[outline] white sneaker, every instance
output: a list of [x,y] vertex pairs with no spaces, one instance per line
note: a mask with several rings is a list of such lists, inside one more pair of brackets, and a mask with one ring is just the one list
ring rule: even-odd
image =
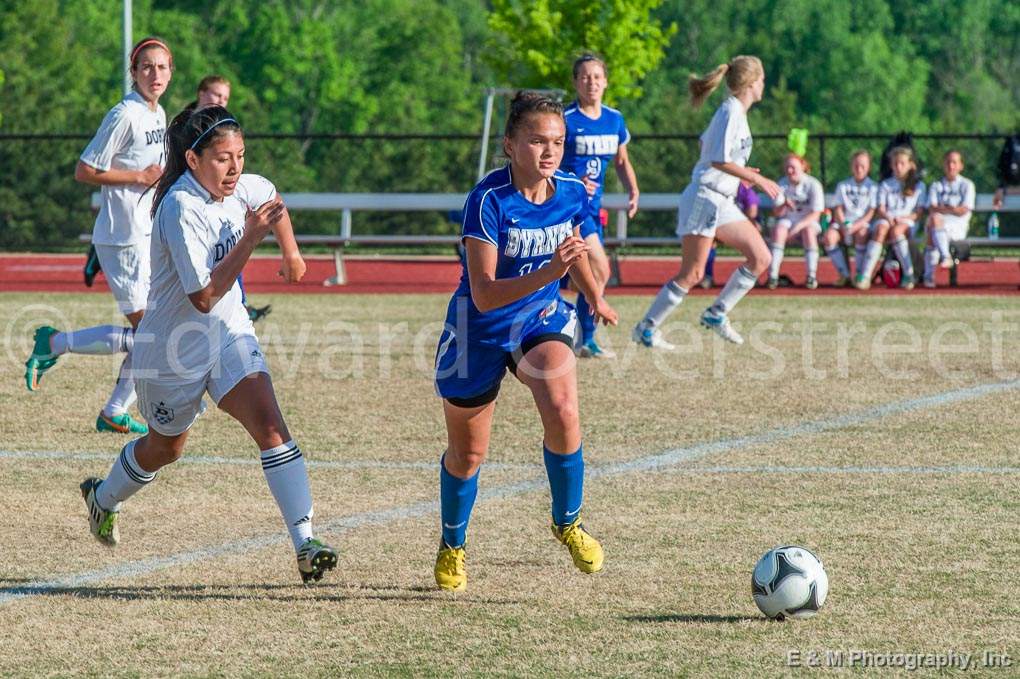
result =
[[81,493],[88,509],[91,533],[100,543],[110,547],[115,546],[119,543],[119,532],[117,524],[118,512],[110,511],[103,509],[96,500],[96,491],[102,482],[102,478],[90,477],[80,484]]
[[933,279],[925,278],[923,280],[923,287],[928,289],[932,289],[936,288],[936,283]]
[[710,308],[705,310],[701,316],[700,321],[703,326],[714,331],[721,337],[726,340],[739,345],[743,344],[744,341],[742,337],[732,326],[726,315],[714,312]]
[[668,342],[663,338],[660,330],[649,325],[644,321],[640,321],[634,328],[632,332],[632,340],[641,345],[648,348],[669,351],[675,350],[675,346]]

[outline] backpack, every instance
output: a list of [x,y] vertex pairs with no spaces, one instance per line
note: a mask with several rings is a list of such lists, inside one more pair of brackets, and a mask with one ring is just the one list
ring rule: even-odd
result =
[[[918,157],[913,143],[912,134],[905,131],[901,131],[894,135],[887,144],[882,152],[880,160],[880,181],[883,181],[893,176],[890,155],[894,148],[903,146],[911,148],[914,152],[915,159]],[[918,174],[920,177],[922,168],[918,158]]]
[[999,178],[1004,185],[1020,185],[1020,134],[1015,134],[1006,138],[1000,155],[998,168],[999,172]]

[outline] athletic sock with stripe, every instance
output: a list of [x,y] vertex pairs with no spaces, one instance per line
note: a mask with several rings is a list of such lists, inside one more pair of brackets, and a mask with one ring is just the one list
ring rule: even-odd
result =
[[261,463],[266,480],[283,517],[296,551],[308,539],[313,537],[312,528],[313,507],[308,474],[305,461],[295,441],[291,440],[283,444],[261,452]]

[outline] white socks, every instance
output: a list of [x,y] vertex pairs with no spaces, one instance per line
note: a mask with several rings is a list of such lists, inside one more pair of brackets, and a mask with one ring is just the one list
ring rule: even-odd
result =
[[910,254],[908,242],[905,237],[901,237],[892,243],[892,248],[902,268],[904,275],[910,277],[914,275],[913,265]]
[[858,269],[858,276],[863,276],[863,278],[868,279],[873,275],[874,270],[882,251],[882,244],[876,241],[870,240],[867,245],[863,267]]
[[940,259],[940,253],[935,248],[927,247],[924,252],[925,269],[924,270],[924,279],[927,281],[935,281],[935,270],[939,263]]
[[780,267],[784,256],[785,246],[773,243],[771,246],[772,259],[770,264],[768,278],[773,279],[778,278]]
[[855,245],[855,270],[860,276],[864,271],[864,264],[867,247],[867,245]]
[[54,354],[75,353],[97,355],[111,354],[130,351],[133,345],[134,332],[132,328],[107,325],[103,325],[67,332],[54,333],[51,337],[51,347]]
[[660,289],[644,317],[643,323],[653,327],[661,326],[676,307],[680,305],[688,291],[677,284],[674,280],[670,280]]
[[837,271],[842,277],[848,278],[850,277],[850,273],[844,253],[841,247],[838,245],[826,251],[826,252]]
[[810,248],[805,250],[805,257],[807,272],[807,277],[812,278],[817,278],[817,272],[819,260],[818,248]]
[[121,503],[129,498],[150,482],[156,477],[156,472],[147,472],[140,467],[135,459],[134,450],[137,439],[125,445],[106,478],[100,485],[96,491],[96,500],[102,508],[108,511],[119,511]]
[[950,242],[948,234],[944,229],[939,228],[932,231],[932,239],[936,249],[942,259],[951,259],[950,248]]
[[296,551],[309,538],[313,537],[311,523],[313,508],[309,480],[304,459],[296,443],[292,440],[281,445],[261,452],[261,459],[263,471],[271,492],[278,505]]
[[135,390],[133,377],[131,373],[131,355],[130,351],[123,360],[114,390],[102,410],[102,414],[111,417],[124,413],[135,401],[137,397]]
[[743,264],[733,273],[711,307],[711,311],[724,314],[729,312],[754,286],[756,282],[756,276]]

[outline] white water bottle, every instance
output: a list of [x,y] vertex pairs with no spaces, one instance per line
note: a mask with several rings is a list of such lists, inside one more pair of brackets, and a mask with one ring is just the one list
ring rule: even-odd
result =
[[999,221],[997,212],[992,212],[988,218],[987,227],[987,234],[989,239],[996,240],[999,238]]

